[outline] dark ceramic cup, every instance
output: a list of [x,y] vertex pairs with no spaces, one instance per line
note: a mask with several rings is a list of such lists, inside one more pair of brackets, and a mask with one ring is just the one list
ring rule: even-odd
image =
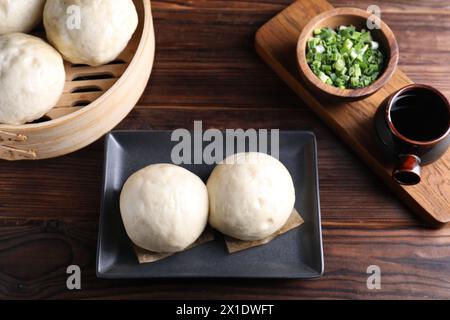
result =
[[412,185],[419,183],[421,179],[421,167],[435,161],[445,154],[450,144],[450,106],[448,101],[442,93],[430,86],[419,84],[412,84],[401,89],[386,99],[377,112],[375,118],[375,128],[379,144],[384,154],[395,163],[392,176],[399,184]]

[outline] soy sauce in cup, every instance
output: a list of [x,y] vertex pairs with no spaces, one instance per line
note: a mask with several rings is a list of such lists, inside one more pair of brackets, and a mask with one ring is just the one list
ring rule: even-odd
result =
[[449,120],[448,110],[440,97],[433,92],[428,90],[420,88],[416,90],[410,91],[398,96],[393,102],[391,109],[391,120],[393,125],[401,135],[409,139],[417,141],[431,141],[437,139],[447,132]]
[[448,101],[442,93],[432,87],[425,85],[414,84],[405,87],[394,93],[380,109],[376,116],[376,129],[385,151],[389,154],[395,163],[393,177],[396,181],[402,184],[412,185],[420,182],[421,166],[434,162],[444,154],[450,145],[450,106]]

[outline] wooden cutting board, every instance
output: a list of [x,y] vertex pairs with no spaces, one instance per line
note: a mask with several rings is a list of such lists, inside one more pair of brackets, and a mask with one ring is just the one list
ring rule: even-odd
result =
[[299,0],[291,5],[259,29],[256,35],[256,50],[263,59],[341,139],[355,151],[411,209],[419,214],[435,225],[442,225],[450,221],[450,151],[445,154],[443,158],[432,164],[423,168],[422,173],[422,182],[414,186],[401,186],[391,178],[392,165],[383,159],[377,148],[373,126],[373,117],[380,104],[388,95],[412,82],[401,70],[397,70],[389,83],[377,93],[363,100],[350,102],[334,101],[326,101],[315,96],[305,88],[298,71],[296,59],[296,44],[302,29],[312,18],[321,13],[334,8],[326,0]]

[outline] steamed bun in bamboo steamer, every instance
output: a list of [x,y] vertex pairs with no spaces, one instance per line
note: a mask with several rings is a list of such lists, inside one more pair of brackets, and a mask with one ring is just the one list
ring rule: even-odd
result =
[[55,106],[62,94],[65,82],[65,71],[62,57],[54,48],[42,40],[36,37],[19,33],[14,33],[0,36],[0,124],[20,125],[40,118]]
[[47,0],[44,11],[44,24],[49,42],[55,46],[67,60],[75,64],[86,64],[92,66],[97,66],[108,63],[116,59],[126,47],[138,25],[138,17],[136,9],[132,0],[51,0]]
[[43,11],[45,0],[0,0],[0,35],[18,32],[26,33],[32,30],[42,19]]

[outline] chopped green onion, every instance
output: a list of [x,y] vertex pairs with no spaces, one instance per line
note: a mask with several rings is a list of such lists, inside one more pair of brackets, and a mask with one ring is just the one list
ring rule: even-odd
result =
[[307,45],[307,61],[313,73],[317,75],[321,81],[330,85],[341,88],[360,88],[365,87],[373,83],[379,76],[384,66],[384,59],[383,55],[379,49],[379,43],[373,40],[370,31],[364,29],[357,31],[354,26],[340,26],[335,30],[328,28],[321,28],[313,30],[314,36],[309,39]]
[[337,71],[342,71],[345,67],[345,61],[343,59],[339,59],[335,62],[334,67]]
[[329,78],[325,73],[321,71],[318,76],[319,76],[320,80],[324,82],[328,82],[327,81]]
[[349,52],[350,50],[353,46],[353,42],[351,40],[347,38],[344,42],[343,44],[343,48],[342,48],[344,52]]

